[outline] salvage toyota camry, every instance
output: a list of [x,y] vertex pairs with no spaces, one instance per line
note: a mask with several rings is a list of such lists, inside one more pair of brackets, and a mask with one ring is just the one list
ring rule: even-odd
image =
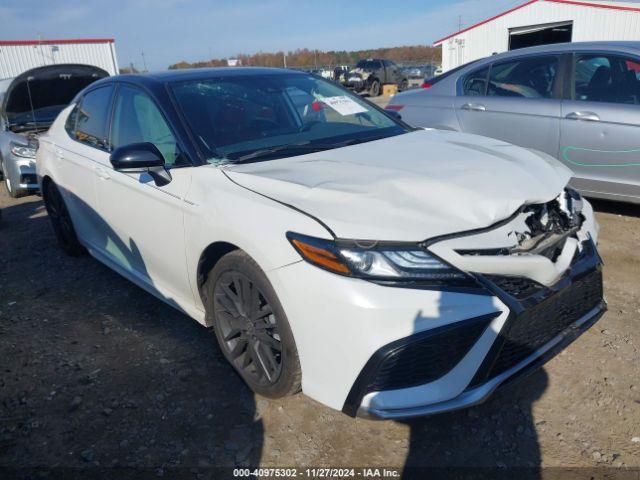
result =
[[72,255],[88,252],[141,287],[213,329],[222,353],[254,392],[274,399],[300,391],[347,414],[383,418],[400,418],[455,410],[484,400],[499,386],[536,368],[593,324],[605,310],[596,224],[591,206],[567,185],[571,172],[547,155],[491,139],[460,133],[410,128],[400,120],[330,82],[303,72],[249,68],[195,70],[139,76],[121,76],[100,80],[82,91],[40,138],[37,160],[38,179],[55,233],[63,249]]

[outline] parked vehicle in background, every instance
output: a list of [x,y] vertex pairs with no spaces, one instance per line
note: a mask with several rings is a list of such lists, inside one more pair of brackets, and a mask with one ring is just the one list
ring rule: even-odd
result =
[[601,261],[596,249],[598,230],[590,205],[566,185],[571,171],[547,155],[478,136],[434,130],[413,129],[377,107],[327,80],[302,72],[253,68],[170,71],[154,75],[121,76],[102,80],[84,90],[41,138],[37,166],[45,204],[61,247],[73,256],[87,250],[96,258],[155,295],[213,329],[223,354],[252,390],[273,399],[302,391],[315,399],[348,414],[385,418],[400,418],[454,410],[484,401],[500,384],[543,363],[597,321],[606,307],[603,299]]
[[542,151],[558,159],[573,170],[572,184],[587,196],[640,203],[640,42],[587,42],[549,45],[523,49],[497,55],[465,65],[426,82],[423,89],[394,97],[388,107],[401,114],[402,118],[411,125],[475,133]]
[[357,93],[367,93],[373,97],[380,95],[382,91],[382,86],[386,84],[397,84],[399,92],[408,89],[408,81],[407,77],[404,73],[394,62],[384,59],[367,59],[358,61],[355,67],[344,75],[343,85]]
[[39,134],[47,130],[58,114],[76,95],[79,91],[98,79],[108,76],[107,72],[99,68],[87,65],[61,64],[31,69],[14,78],[0,81],[0,174],[4,179],[4,184],[10,196],[17,197],[34,191],[38,188],[35,165],[35,157]]
[[347,65],[339,65],[333,68],[333,73],[331,79],[336,82],[344,85],[346,81],[346,75],[352,67]]

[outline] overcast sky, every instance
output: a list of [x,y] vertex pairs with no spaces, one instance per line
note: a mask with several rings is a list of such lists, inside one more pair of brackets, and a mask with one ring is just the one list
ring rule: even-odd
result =
[[148,69],[160,70],[181,60],[192,61],[229,57],[239,53],[267,52],[300,48],[347,50],[429,43],[457,30],[460,15],[464,27],[519,4],[523,0],[341,0],[233,0],[229,1],[211,0],[113,0],[109,2],[94,0],[0,0],[0,40],[15,39],[60,38],[115,37],[119,64],[124,67],[131,62],[141,67],[141,51],[144,50]]

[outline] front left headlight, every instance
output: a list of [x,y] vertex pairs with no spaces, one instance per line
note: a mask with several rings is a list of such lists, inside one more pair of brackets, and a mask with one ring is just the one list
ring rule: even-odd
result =
[[304,260],[316,266],[337,274],[390,284],[406,284],[415,283],[425,286],[449,285],[466,286],[477,285],[473,278],[426,251],[417,244],[394,244],[379,242],[332,241],[289,232],[287,238]]
[[10,150],[12,154],[18,157],[25,158],[34,159],[36,155],[36,149],[32,147],[15,143],[12,142]]

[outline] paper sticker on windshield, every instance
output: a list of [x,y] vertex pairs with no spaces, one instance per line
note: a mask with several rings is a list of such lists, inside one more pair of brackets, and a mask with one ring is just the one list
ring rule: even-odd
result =
[[333,97],[325,97],[321,99],[321,101],[336,111],[341,115],[345,116],[365,112],[368,110],[350,98],[346,96],[335,96]]

